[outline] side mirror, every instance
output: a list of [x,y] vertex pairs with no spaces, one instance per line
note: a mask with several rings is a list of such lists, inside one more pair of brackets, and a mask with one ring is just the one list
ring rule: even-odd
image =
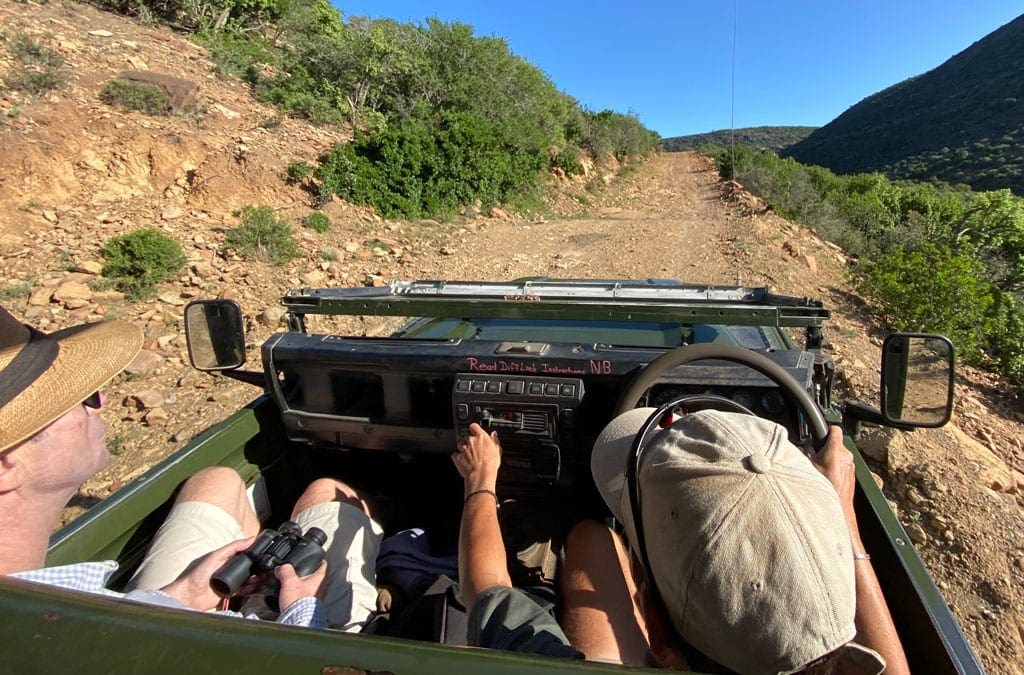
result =
[[930,428],[941,427],[951,419],[953,404],[954,362],[954,349],[950,340],[939,334],[897,333],[887,337],[883,343],[881,375],[881,412],[885,423],[896,426]]
[[220,371],[237,369],[246,362],[245,342],[242,313],[238,304],[232,300],[198,300],[190,303],[185,309],[184,317],[187,342],[190,361],[193,367],[202,371]]

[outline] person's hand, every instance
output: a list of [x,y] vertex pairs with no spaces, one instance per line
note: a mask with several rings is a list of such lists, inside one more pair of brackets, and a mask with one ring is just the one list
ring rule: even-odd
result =
[[324,560],[317,569],[305,577],[298,576],[293,566],[289,564],[281,565],[274,569],[274,573],[280,584],[280,589],[278,597],[282,613],[296,601],[304,597],[315,597],[322,601],[327,569],[327,564]]
[[453,461],[464,481],[465,494],[478,490],[495,490],[498,471],[500,464],[501,446],[496,432],[487,433],[478,424],[474,423],[469,426],[468,436],[459,444],[456,452],[452,454]]
[[837,493],[847,521],[852,531],[856,532],[856,520],[853,504],[856,485],[855,463],[853,455],[845,446],[843,440],[843,433],[841,427],[832,424],[829,430],[829,434],[824,445],[811,461],[818,470],[831,482]]
[[233,542],[210,553],[188,568],[174,581],[160,589],[186,606],[201,611],[215,609],[221,602],[221,598],[212,589],[210,584],[212,575],[235,554],[245,551],[254,541],[255,536]]

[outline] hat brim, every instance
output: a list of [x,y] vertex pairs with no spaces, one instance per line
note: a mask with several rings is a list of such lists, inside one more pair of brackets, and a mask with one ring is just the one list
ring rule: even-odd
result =
[[126,367],[142,349],[143,333],[136,325],[122,321],[104,321],[71,327],[36,339],[55,340],[58,344],[58,352],[51,365],[30,385],[0,409],[0,452],[6,451],[49,425],[105,385]]
[[640,432],[646,422],[657,409],[652,407],[644,407],[630,410],[618,416],[609,422],[595,441],[591,457],[591,467],[593,479],[602,497],[615,519],[632,529],[631,514],[627,513],[628,509],[628,499],[624,499],[625,491],[625,469],[636,434]]

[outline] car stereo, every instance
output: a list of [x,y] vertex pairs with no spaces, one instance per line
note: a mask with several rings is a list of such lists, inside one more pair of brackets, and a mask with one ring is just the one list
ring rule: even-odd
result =
[[584,394],[584,382],[578,378],[500,375],[458,374],[455,379],[452,396],[453,413],[459,438],[468,434],[468,426],[475,421],[488,431],[497,431],[503,450],[499,481],[506,485],[556,484],[559,479],[562,461],[561,449],[576,447],[578,409]]

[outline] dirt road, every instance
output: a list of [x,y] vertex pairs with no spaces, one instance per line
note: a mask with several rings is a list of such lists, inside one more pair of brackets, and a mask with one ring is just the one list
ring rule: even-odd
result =
[[594,198],[596,207],[578,218],[560,218],[537,222],[507,221],[490,222],[458,246],[455,255],[438,260],[426,270],[449,277],[455,272],[461,276],[495,280],[537,275],[590,278],[630,278],[667,277],[712,284],[736,283],[737,276],[748,276],[738,263],[734,245],[743,228],[732,211],[721,200],[716,177],[708,171],[708,160],[691,153],[661,155],[652,166],[643,168],[623,185]]

